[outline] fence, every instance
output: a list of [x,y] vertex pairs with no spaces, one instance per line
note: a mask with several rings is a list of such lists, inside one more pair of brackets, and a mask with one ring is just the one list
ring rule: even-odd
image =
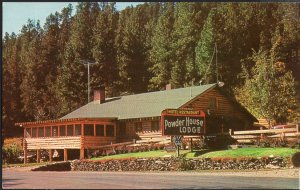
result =
[[264,129],[259,130],[241,131],[234,131],[230,130],[230,135],[240,143],[252,143],[253,141],[257,141],[261,139],[268,138],[278,138],[280,139],[289,141],[295,139],[299,139],[300,135],[299,124],[297,124],[293,126],[295,127],[290,128],[280,129],[268,129],[264,130]]

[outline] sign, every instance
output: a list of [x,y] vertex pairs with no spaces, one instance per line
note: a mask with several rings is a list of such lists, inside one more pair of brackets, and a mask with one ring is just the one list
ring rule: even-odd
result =
[[190,136],[201,135],[205,133],[205,115],[203,111],[197,110],[192,110],[172,109],[167,109],[162,112],[161,119],[161,123],[163,134],[164,135],[179,135]]
[[182,144],[182,136],[174,136],[175,138],[175,145],[177,146],[181,146]]
[[173,145],[175,144],[171,145],[167,145],[165,146],[165,150],[168,152],[175,152],[176,151],[176,147]]

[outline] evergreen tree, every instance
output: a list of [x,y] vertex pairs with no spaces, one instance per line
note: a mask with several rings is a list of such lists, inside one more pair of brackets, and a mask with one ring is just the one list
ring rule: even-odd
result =
[[154,34],[151,41],[152,47],[149,53],[150,61],[152,66],[149,69],[153,76],[150,80],[149,88],[152,90],[158,90],[162,88],[169,83],[171,78],[172,60],[172,51],[171,47],[172,41],[172,36],[174,20],[174,3],[169,2],[162,5],[163,6],[161,15],[158,19],[158,22],[154,30]]
[[171,82],[172,86],[176,87],[176,88],[185,86],[183,84],[190,83],[196,79],[195,58],[195,48],[196,44],[195,35],[196,37],[195,30],[194,22],[195,10],[195,3],[179,2],[181,3],[176,3],[175,14],[174,31],[172,39],[173,39],[172,47],[174,59],[173,60],[174,65],[171,72]]
[[95,27],[93,31],[94,46],[93,47],[93,56],[95,60],[98,64],[93,67],[92,77],[91,82],[91,87],[94,88],[101,85],[105,86],[108,91],[107,95],[112,97],[113,91],[116,87],[115,84],[117,80],[117,73],[116,50],[115,41],[117,29],[118,13],[115,8],[115,3],[111,3],[103,8],[105,9],[99,13]]
[[14,123],[17,122],[24,121],[24,114],[21,110],[22,108],[22,104],[20,94],[21,75],[20,74],[21,72],[19,63],[20,59],[19,52],[20,54],[20,41],[13,32],[10,36],[7,32],[2,43],[3,45],[2,53],[3,57],[2,61],[3,65],[3,72],[4,74],[2,80],[2,88],[3,92],[2,99],[2,108],[3,112],[2,116],[3,128],[4,136],[10,136],[17,135],[21,134],[22,130],[18,127],[14,126]]
[[200,74],[201,78],[205,84],[208,84],[216,82],[216,65],[217,64],[213,63],[213,58],[216,56],[215,51],[215,41],[216,43],[215,36],[214,21],[214,17],[215,11],[211,10],[208,16],[201,32],[200,40],[198,41],[196,49],[196,66],[197,70]]
[[92,51],[93,46],[92,37],[92,27],[95,26],[96,21],[95,17],[99,14],[100,8],[97,9],[98,4],[96,3],[83,2],[77,4],[77,11],[71,26],[70,36],[69,40],[66,45],[66,50],[64,53],[64,57],[63,64],[60,71],[59,76],[59,83],[58,81],[60,95],[61,107],[61,113],[67,113],[81,106],[85,103],[87,103],[87,71],[86,67],[82,64],[82,60],[93,60]]

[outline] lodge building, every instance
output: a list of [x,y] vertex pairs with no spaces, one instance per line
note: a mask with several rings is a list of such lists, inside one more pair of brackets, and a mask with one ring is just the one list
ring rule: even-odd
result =
[[252,126],[257,119],[238,103],[226,94],[223,89],[216,84],[203,85],[176,89],[171,89],[169,84],[166,86],[166,90],[109,98],[105,98],[105,89],[101,88],[94,91],[94,100],[59,119],[42,121],[17,123],[15,124],[24,128],[24,157],[27,158],[27,150],[37,150],[38,154],[40,150],[49,150],[51,156],[54,149],[63,149],[66,160],[68,149],[75,149],[80,150],[80,159],[84,159],[84,149],[95,149],[99,146],[136,140],[141,138],[143,134],[163,135],[160,121],[162,111],[166,109],[187,109],[200,110],[206,113],[206,134],[214,134],[222,132],[227,132],[231,129],[236,130],[245,130]]

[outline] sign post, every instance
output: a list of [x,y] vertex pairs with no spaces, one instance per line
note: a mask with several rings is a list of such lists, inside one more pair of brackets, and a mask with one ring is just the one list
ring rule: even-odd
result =
[[182,136],[175,136],[175,144],[177,148],[177,156],[178,158],[180,154],[179,150],[180,152],[180,146],[182,146]]

